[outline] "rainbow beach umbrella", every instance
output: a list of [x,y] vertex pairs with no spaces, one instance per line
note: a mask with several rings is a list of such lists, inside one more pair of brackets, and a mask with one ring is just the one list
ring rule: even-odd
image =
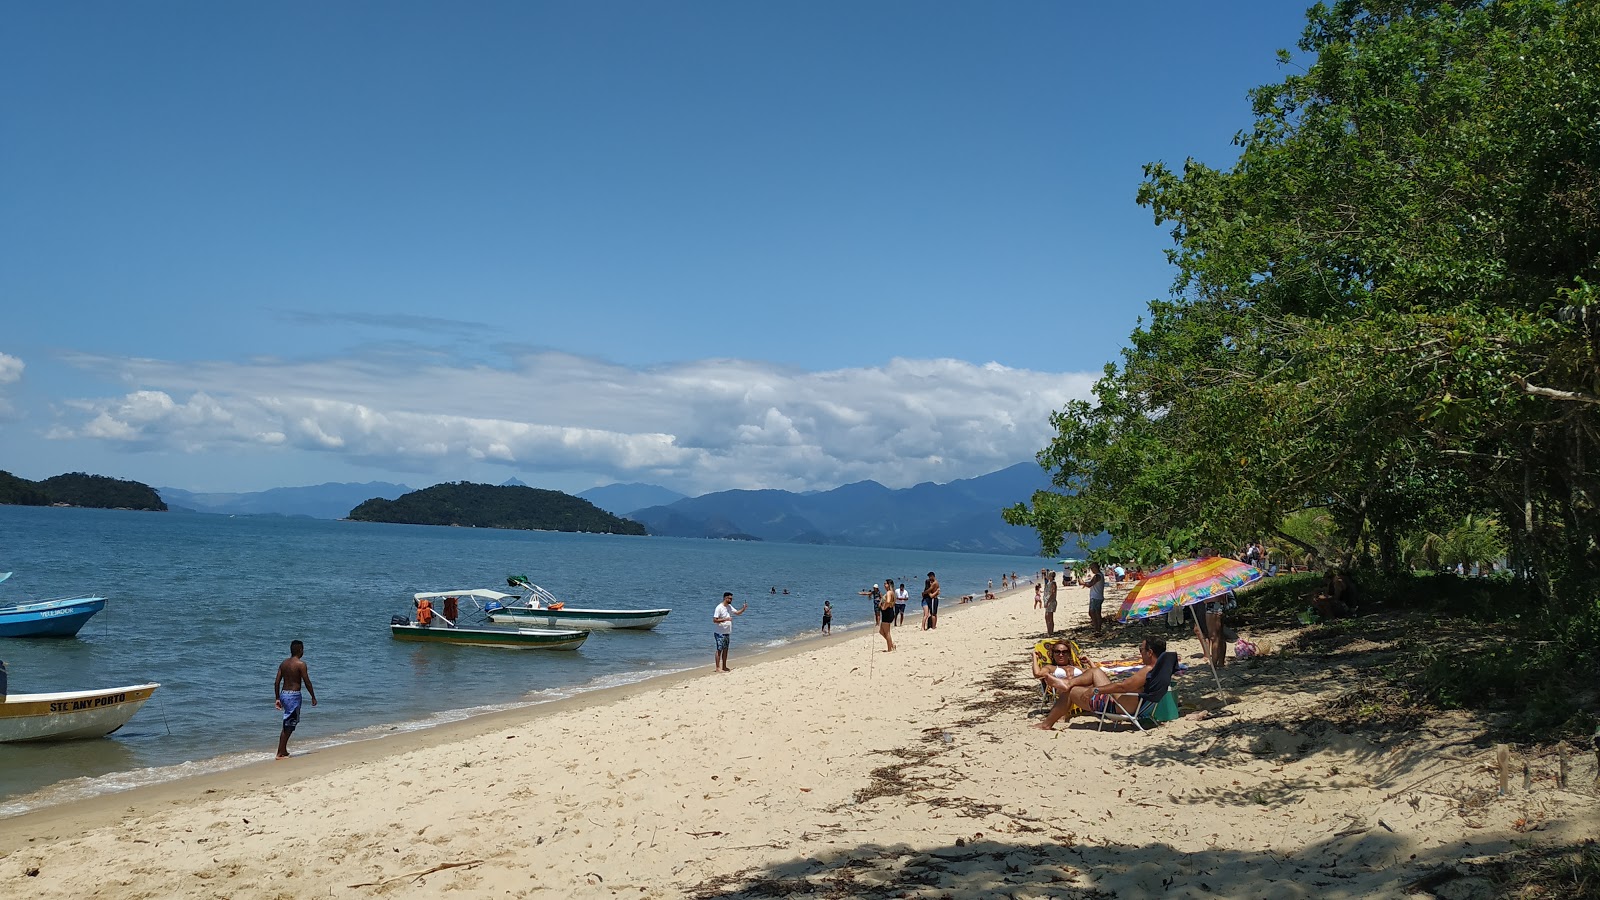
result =
[[1175,562],[1145,577],[1126,596],[1120,610],[1120,619],[1124,622],[1167,615],[1174,608],[1211,600],[1261,579],[1265,575],[1259,569],[1225,557],[1208,557]]
[[[1224,557],[1207,557],[1176,562],[1157,571],[1139,582],[1123,601],[1120,611],[1120,619],[1125,622],[1162,616],[1177,608],[1211,600],[1261,579],[1264,574],[1257,568]],[[1202,637],[1202,647],[1220,692],[1221,684],[1206,640]]]

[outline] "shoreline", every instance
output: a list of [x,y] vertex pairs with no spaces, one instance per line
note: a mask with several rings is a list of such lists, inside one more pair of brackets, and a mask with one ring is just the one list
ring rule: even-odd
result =
[[[374,747],[381,753],[404,752],[470,739],[505,726],[591,705],[607,705],[653,689],[669,687],[706,673],[703,664],[647,676],[635,681],[591,688],[577,687],[567,696],[499,705],[512,707],[468,713],[461,718],[427,725],[424,720],[403,720],[366,726],[353,732],[342,732],[317,738],[330,744],[290,755],[298,778],[308,778],[363,758],[362,751]],[[38,840],[59,821],[93,828],[144,807],[157,807],[220,791],[236,779],[249,789],[261,785],[251,779],[279,769],[283,762],[273,758],[271,744],[277,735],[266,731],[260,759],[209,767],[226,759],[255,752],[240,750],[164,768],[196,765],[205,771],[178,774],[144,783],[36,805],[13,813],[0,813],[0,858],[20,844],[16,832],[27,841]],[[774,646],[763,644],[740,657],[750,666],[781,660],[814,649],[869,634],[877,639],[876,627],[869,621],[835,627],[832,633],[802,632]],[[1031,588],[1031,582],[990,599],[956,604],[957,609],[997,602],[1007,595]],[[32,792],[0,801],[0,805],[19,802],[75,780],[67,779]],[[151,770],[136,769],[95,777],[95,781]],[[908,604],[907,624],[898,628],[912,628],[911,608]],[[350,735],[387,728],[384,732],[358,736]],[[18,829],[19,824],[37,824],[41,827]],[[941,602],[941,617],[949,614]]]
[[[1528,753],[1529,782],[1496,797],[1479,724],[1466,714],[1434,713],[1420,729],[1400,718],[1361,726],[1344,703],[1364,668],[1384,660],[1382,638],[1348,644],[1348,654],[1286,653],[1230,663],[1219,694],[1203,669],[1176,683],[1186,717],[1147,731],[1098,729],[1081,715],[1049,733],[1032,729],[1045,709],[1026,663],[1043,621],[1025,586],[995,599],[941,610],[940,630],[901,632],[891,655],[872,629],[741,656],[737,642],[726,676],[701,668],[534,707],[62,806],[0,821],[0,883],[44,900],[106,894],[122,897],[362,897],[511,896],[752,898],[804,893],[825,897],[1060,896],[1402,897],[1432,871],[1580,841],[1600,812],[1600,800],[1581,790],[1555,787],[1554,759]],[[1093,644],[1096,658],[1124,656],[1144,630],[1129,628]],[[1086,591],[1065,590],[1057,617],[1069,630],[1083,625]],[[1186,660],[1198,647],[1178,630],[1166,636]],[[1574,759],[1573,785],[1594,777],[1592,762]],[[1300,630],[1250,635],[1286,647]]]

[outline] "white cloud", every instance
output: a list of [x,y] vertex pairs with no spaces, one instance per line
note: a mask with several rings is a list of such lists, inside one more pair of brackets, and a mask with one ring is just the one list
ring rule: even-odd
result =
[[973,476],[1030,458],[1050,440],[1049,415],[1072,398],[1087,397],[1094,373],[1050,373],[952,360],[892,360],[884,366],[810,373],[747,360],[716,359],[641,369],[555,352],[526,353],[503,362],[448,365],[422,352],[378,358],[289,361],[268,359],[180,364],[156,360],[74,357],[76,366],[110,371],[138,389],[121,397],[74,401],[74,417],[49,433],[52,438],[101,440],[131,447],[211,451],[245,445],[334,454],[379,467],[453,477],[468,462],[496,463],[521,472],[605,472],[622,481],[652,481],[691,491],[751,488],[817,489],[869,478],[894,487]]
[[25,368],[25,363],[19,358],[0,352],[0,385],[10,384],[19,381]]
[[20,381],[26,366],[23,359],[0,352],[0,418],[9,418],[13,410],[11,403],[4,393],[4,387]]

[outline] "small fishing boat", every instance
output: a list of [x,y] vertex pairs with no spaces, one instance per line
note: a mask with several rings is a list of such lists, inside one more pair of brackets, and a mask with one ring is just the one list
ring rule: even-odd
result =
[[508,586],[524,591],[522,595],[508,595],[493,591],[472,591],[478,599],[484,599],[483,609],[489,620],[494,622],[589,630],[652,630],[671,613],[670,609],[625,610],[619,609],[579,608],[568,606],[525,577],[519,575],[506,578]]
[[[566,629],[471,627],[461,625],[459,606],[460,598],[484,599],[482,595],[498,593],[468,590],[463,591],[425,592],[413,594],[416,611],[415,620],[402,616],[392,616],[390,625],[392,638],[402,641],[520,649],[573,650],[582,645],[589,635],[586,631]],[[442,605],[438,610],[434,608],[435,601]]]
[[424,626],[413,623],[402,624],[392,623],[390,627],[393,638],[402,641],[520,649],[572,650],[582,645],[588,636],[588,632],[572,630],[484,628],[455,627],[442,624]]
[[106,600],[100,597],[76,597],[41,601],[0,607],[0,637],[70,637],[75,635],[94,614],[105,608]]
[[138,685],[97,690],[9,695],[0,699],[0,742],[55,741],[103,737],[121,728],[153,694],[160,685],[156,682]]

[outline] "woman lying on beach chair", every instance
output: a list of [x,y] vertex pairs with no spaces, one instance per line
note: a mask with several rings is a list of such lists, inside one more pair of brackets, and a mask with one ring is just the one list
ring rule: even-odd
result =
[[1141,668],[1123,680],[1115,682],[1100,668],[1087,664],[1082,674],[1063,683],[1056,703],[1043,721],[1034,727],[1051,731],[1056,722],[1071,715],[1075,709],[1092,713],[1117,713],[1136,718],[1145,716],[1146,706],[1152,711],[1165,695],[1177,666],[1177,656],[1167,652],[1165,639],[1147,636],[1140,648]]
[[1088,673],[1093,667],[1075,643],[1066,639],[1048,639],[1035,644],[1032,664],[1034,677],[1039,679],[1044,697],[1055,701],[1045,721],[1052,724],[1079,711],[1088,711],[1088,707],[1074,707],[1068,695],[1071,688],[1078,685],[1093,685],[1093,677]]

